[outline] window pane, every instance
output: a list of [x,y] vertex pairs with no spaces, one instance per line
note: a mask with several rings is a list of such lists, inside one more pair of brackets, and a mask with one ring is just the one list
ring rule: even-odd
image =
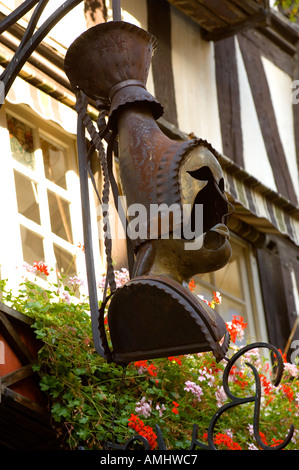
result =
[[44,163],[45,171],[46,178],[65,189],[67,188],[66,183],[66,178],[65,176],[68,169],[67,158],[65,150],[56,146],[42,138],[40,140]]
[[56,245],[54,245],[54,251],[56,262],[56,268],[62,276],[74,276],[77,274],[76,265],[75,259],[73,255],[60,247]]
[[220,270],[215,272],[215,287],[219,290],[225,291],[235,297],[242,299],[244,298],[243,293],[241,282],[241,276],[240,272],[239,259],[237,258],[233,259],[233,257],[226,266]]
[[14,159],[31,169],[35,170],[35,160],[33,138],[33,130],[27,125],[15,118],[7,115],[7,120],[10,139],[10,143],[12,155]]
[[20,226],[21,232],[22,247],[23,253],[23,257],[24,261],[32,265],[33,265],[35,261],[44,261],[43,239],[39,236],[31,231],[27,229],[23,226]]
[[210,273],[204,273],[196,275],[196,277],[197,279],[208,283],[212,283],[212,274]]
[[71,228],[70,217],[69,203],[64,200],[59,196],[55,193],[48,191],[48,196],[50,215],[51,225],[51,229],[53,233],[62,238],[70,243],[73,243]]
[[17,199],[18,208],[18,212],[36,223],[40,224],[40,216],[38,200],[37,191],[37,186],[35,182],[27,178],[20,173],[15,171],[14,173]]

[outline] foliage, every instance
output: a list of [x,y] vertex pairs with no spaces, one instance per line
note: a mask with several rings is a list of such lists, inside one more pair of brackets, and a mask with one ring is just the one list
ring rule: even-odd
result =
[[295,22],[298,17],[299,13],[299,0],[276,0],[275,5],[276,6],[281,7],[281,8],[284,13],[291,21]]
[[[62,447],[68,449],[75,449],[82,445],[85,449],[101,449],[106,438],[112,439],[121,444],[137,433],[147,438],[152,449],[157,448],[156,423],[161,429],[167,449],[187,449],[191,442],[193,423],[199,427],[198,440],[205,443],[208,426],[214,414],[227,399],[223,392],[222,377],[225,363],[216,363],[211,353],[205,353],[131,363],[125,372],[122,367],[107,363],[95,351],[93,345],[88,299],[78,300],[77,292],[81,281],[74,278],[64,279],[58,284],[51,284],[46,290],[25,278],[17,295],[7,289],[5,281],[0,281],[3,302],[35,319],[33,327],[37,336],[44,344],[39,353],[38,360],[34,367],[40,376],[40,387],[48,396],[54,426]],[[260,426],[261,436],[268,445],[275,445],[285,438],[292,422],[298,429],[299,415],[299,366],[286,363],[284,377],[277,389],[272,385],[270,364],[261,358],[258,350],[247,353],[246,359],[258,368],[263,386]],[[255,449],[256,445],[252,436],[253,404],[246,404],[227,411],[220,419],[215,430],[214,441],[219,449]],[[232,392],[239,397],[252,396],[254,385],[252,370],[243,362],[233,368],[229,379]],[[242,318],[238,317],[227,325],[235,342],[246,328]],[[299,437],[297,431],[287,449],[299,449]],[[35,274],[45,273],[45,266],[34,264]],[[209,305],[213,307],[221,300],[217,292]],[[122,271],[119,277],[120,284],[126,281]],[[233,350],[238,348],[233,343]]]

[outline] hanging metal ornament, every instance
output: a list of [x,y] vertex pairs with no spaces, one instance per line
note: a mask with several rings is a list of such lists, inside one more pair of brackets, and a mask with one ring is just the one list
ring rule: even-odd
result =
[[[195,139],[180,142],[169,139],[159,128],[157,120],[163,113],[163,106],[145,89],[150,65],[157,46],[156,39],[146,31],[134,25],[121,21],[113,21],[94,26],[85,32],[70,46],[65,59],[65,71],[78,97],[77,109],[84,125],[90,133],[94,146],[99,150],[105,183],[102,202],[107,203],[109,196],[108,179],[117,206],[117,190],[112,171],[113,151],[117,150],[122,188],[128,207],[142,207],[146,216],[138,221],[139,231],[137,235],[127,234],[133,253],[130,264],[131,280],[120,289],[116,289],[113,277],[109,227],[106,227],[107,276],[111,294],[109,298],[108,319],[112,347],[108,346],[104,325],[104,309],[108,300],[104,299],[99,315],[94,310],[94,324],[107,360],[121,363],[180,354],[212,351],[218,361],[225,356],[229,343],[229,337],[225,323],[221,316],[189,291],[185,284],[195,274],[214,271],[223,267],[230,259],[231,251],[226,223],[230,209],[224,190],[223,174],[214,149],[206,141]],[[83,107],[83,94],[94,101],[100,109],[107,111],[108,123],[100,132],[96,132]],[[203,207],[203,216],[199,230],[197,226],[198,207]],[[128,216],[125,223],[128,230],[135,218]],[[108,149],[106,157],[101,139],[107,139]],[[81,195],[86,200],[84,211],[88,206],[86,186]],[[96,289],[93,275],[92,293]],[[87,270],[95,270],[92,265]],[[190,209],[186,216],[186,207]],[[155,210],[163,207],[164,211]]]

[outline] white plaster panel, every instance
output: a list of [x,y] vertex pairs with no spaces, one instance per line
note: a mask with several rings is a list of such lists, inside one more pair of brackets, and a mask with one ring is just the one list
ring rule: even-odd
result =
[[239,78],[240,95],[241,117],[241,122],[243,137],[243,147],[244,165],[247,172],[252,175],[260,181],[266,186],[276,191],[277,190],[271,166],[268,158],[255,107],[245,67],[237,39],[236,39],[236,46],[237,62]]
[[171,10],[172,40],[172,58],[175,90],[179,129],[188,134],[193,132],[196,136],[208,140],[218,151],[222,152],[222,143],[219,116],[215,72],[214,48],[212,43],[205,41],[201,38],[199,27],[173,7]]
[[266,58],[262,57],[262,60],[269,86],[272,101],[276,117],[279,133],[284,150],[290,174],[297,196],[299,196],[299,177],[296,154],[294,128],[292,97],[292,78],[286,73]]
[[[122,8],[122,20],[135,25],[143,29],[148,30],[148,25],[147,4],[146,0],[122,0],[121,4]],[[152,69],[150,66],[146,89],[153,95],[155,94],[154,87],[153,77],[152,73]]]

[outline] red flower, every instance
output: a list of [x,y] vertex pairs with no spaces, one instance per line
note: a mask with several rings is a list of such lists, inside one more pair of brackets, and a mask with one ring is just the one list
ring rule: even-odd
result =
[[191,281],[189,283],[189,288],[191,292],[196,288],[196,286],[194,280],[195,279],[191,279]]
[[263,432],[259,431],[259,434],[262,441],[264,445],[268,445],[265,434]]
[[282,387],[283,391],[286,395],[290,403],[291,402],[292,402],[294,398],[293,391],[291,387],[285,384],[282,384]]
[[[281,349],[278,349],[278,350],[280,353],[282,357],[284,363],[287,363],[287,358],[286,353],[283,353]],[[276,354],[274,354],[274,357],[276,357]]]
[[239,444],[233,441],[231,437],[226,434],[223,434],[219,433],[215,436],[214,443],[218,445],[222,445],[226,447],[227,449],[232,450],[242,450]]
[[244,330],[247,326],[247,323],[244,323],[244,320],[242,316],[237,316],[233,315],[232,320],[232,321],[227,323],[226,325],[229,332],[231,336],[231,340],[234,344],[236,340],[239,333]]
[[178,407],[179,407],[179,403],[178,403],[174,401],[172,402],[174,406],[174,409],[173,407],[172,411],[174,414],[179,414]]
[[150,426],[146,426],[144,423],[137,415],[131,414],[131,416],[128,421],[128,425],[131,429],[135,430],[138,434],[146,438],[149,443],[150,447],[151,450],[156,449],[155,448],[157,444],[156,438],[157,440],[157,435],[155,434],[153,430]]
[[157,372],[154,372],[158,369],[152,364],[148,365],[147,360],[142,360],[134,363],[134,364],[136,367],[146,369],[149,374],[154,377],[158,376],[157,375]]
[[272,391],[272,387],[273,388],[271,383],[265,376],[261,374],[260,376],[261,382],[263,386],[263,388],[265,395],[270,395]]
[[139,368],[140,367],[146,368],[148,367],[147,362],[147,360],[140,360],[142,361],[138,361],[134,363],[135,366]]
[[37,262],[38,261],[35,261],[33,267],[38,271],[39,271],[47,276],[49,275],[49,271],[47,265],[41,261]]
[[77,246],[78,248],[82,250],[82,252],[85,252],[85,248],[84,245],[80,244],[82,243],[80,241]]
[[221,304],[222,299],[220,294],[217,290],[217,292],[213,291],[213,301],[218,304]]
[[157,368],[152,364],[149,366],[148,366],[147,370],[149,373],[151,375],[155,377],[156,377],[157,373],[155,371]]
[[233,375],[233,379],[234,383],[238,385],[244,390],[247,385],[248,387],[248,381],[245,379],[246,375],[244,372],[238,370],[236,366],[233,366],[232,371]]
[[271,447],[275,447],[283,443],[283,441],[284,440],[280,439],[273,438],[272,440],[273,444],[271,444]]
[[184,356],[181,356],[177,357],[171,356],[167,358],[169,359],[168,360],[172,361],[170,362],[175,362],[179,365],[181,366],[182,364],[181,358]]

